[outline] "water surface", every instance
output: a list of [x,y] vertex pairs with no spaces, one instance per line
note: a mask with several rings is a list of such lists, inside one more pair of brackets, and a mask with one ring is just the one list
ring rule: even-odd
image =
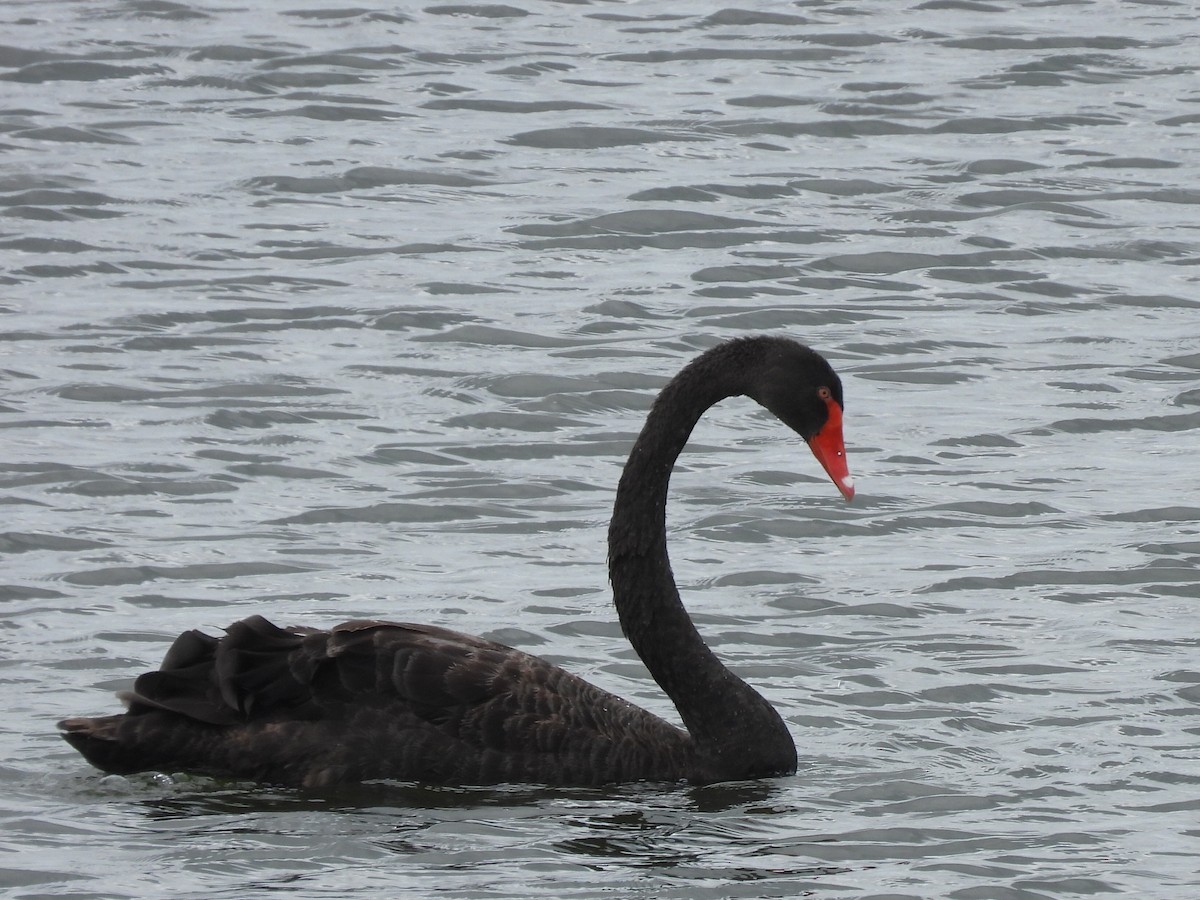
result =
[[[1197,27],[1193,3],[714,3],[610,2],[365,6],[37,0],[0,8],[0,410],[5,696],[1,883],[12,897],[515,896],[1040,898],[1100,894],[1190,898],[1196,889],[1200,796],[1196,445],[1200,414]],[[721,404],[698,427],[672,485],[672,556],[684,596],[711,645],[778,706],[798,741],[800,773],[774,782],[702,788],[427,790],[411,786],[320,796],[178,777],[111,778],[93,771],[53,733],[56,718],[115,710],[113,693],[160,659],[174,634],[261,613],[283,623],[325,625],[360,616],[426,621],[483,634],[543,655],[666,716],[674,714],[620,636],[606,590],[604,533],[620,464],[657,388],[693,354],[721,339],[756,332],[787,334],[820,348],[843,373],[856,501],[847,507],[797,440],[746,401]]]

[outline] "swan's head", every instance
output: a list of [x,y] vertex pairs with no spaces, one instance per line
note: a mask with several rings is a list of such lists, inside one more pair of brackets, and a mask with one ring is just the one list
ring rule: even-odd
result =
[[757,341],[762,355],[747,370],[750,382],[746,393],[801,436],[846,500],[854,498],[854,485],[849,470],[844,443],[842,420],[844,404],[841,380],[826,360],[810,348],[786,339],[764,338]]

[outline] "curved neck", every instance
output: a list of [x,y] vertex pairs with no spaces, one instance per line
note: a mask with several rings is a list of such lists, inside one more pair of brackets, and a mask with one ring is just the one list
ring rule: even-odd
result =
[[724,780],[795,772],[796,761],[794,742],[778,713],[751,687],[726,669],[701,638],[682,603],[672,573],[666,545],[666,506],[670,473],[700,416],[721,399],[744,393],[744,371],[709,352],[685,368],[663,389],[634,445],[619,483],[609,534],[609,567],[615,605],[624,633],[661,688],[671,698],[696,745],[698,765],[709,779]]

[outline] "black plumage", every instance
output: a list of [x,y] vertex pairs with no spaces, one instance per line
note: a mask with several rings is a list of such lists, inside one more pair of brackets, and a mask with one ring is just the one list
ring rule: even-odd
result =
[[277,627],[258,615],[236,623],[220,638],[189,630],[174,641],[160,668],[137,678],[124,714],[95,718],[71,718],[59,723],[65,738],[96,766],[108,772],[183,771],[310,787],[383,779],[439,784],[535,783],[585,785],[646,780],[707,782],[789,774],[797,767],[794,743],[779,714],[754,690],[724,667],[699,636],[679,599],[667,556],[665,510],[670,470],[702,412],[725,397],[745,394],[762,404],[807,440],[848,499],[852,495],[841,436],[842,387],[835,373],[818,353],[786,339],[757,337],[725,342],[696,358],[662,390],[631,453],[619,483],[609,534],[609,564],[615,605],[626,636],[681,715],[686,731],[537,657],[487,640],[432,626],[370,621],[347,622],[328,631]]

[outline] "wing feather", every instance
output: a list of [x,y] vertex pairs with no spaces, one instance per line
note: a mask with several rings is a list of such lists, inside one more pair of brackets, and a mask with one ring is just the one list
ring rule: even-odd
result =
[[125,772],[161,768],[212,772],[279,782],[315,785],[373,778],[466,783],[537,781],[579,784],[669,776],[682,770],[693,751],[686,732],[542,659],[497,643],[433,626],[367,621],[345,623],[328,632],[277,627],[258,615],[231,625],[220,639],[195,631],[183,633],[167,652],[161,669],[137,678],[125,717],[68,720],[63,726],[67,738],[102,768]]

